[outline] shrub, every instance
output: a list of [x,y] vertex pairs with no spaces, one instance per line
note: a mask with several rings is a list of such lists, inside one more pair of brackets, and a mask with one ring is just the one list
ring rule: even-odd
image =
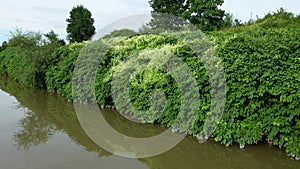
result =
[[[55,48],[56,48],[62,44],[52,42],[52,41],[47,42],[40,33],[30,32],[22,32],[21,30],[17,30],[16,32],[12,34],[13,37],[11,38],[5,48],[0,54],[0,65],[1,75],[8,76],[24,85],[34,87],[45,87],[45,72],[48,67],[53,61],[50,57]],[[55,35],[53,31],[51,35]]]
[[299,124],[300,114],[299,95],[300,87],[299,83],[300,43],[299,38],[300,33],[299,29],[286,29],[270,30],[258,29],[254,31],[244,31],[235,35],[231,38],[219,45],[219,55],[223,60],[225,68],[228,90],[226,108],[222,119],[214,134],[216,141],[220,141],[225,144],[230,144],[236,142],[243,146],[246,144],[252,144],[261,141],[264,137],[275,145],[282,147],[286,147],[286,151],[294,156],[300,157],[299,144],[300,146]]
[[46,76],[46,86],[48,90],[56,92],[67,97],[68,100],[72,100],[72,77],[75,64],[76,61],[80,51],[85,44],[83,43],[74,43],[67,46],[64,46],[57,49],[53,52],[51,56],[52,60],[52,65],[47,69]]

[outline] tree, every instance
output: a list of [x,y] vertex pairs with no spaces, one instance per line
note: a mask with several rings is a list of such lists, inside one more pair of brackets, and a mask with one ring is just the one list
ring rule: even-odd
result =
[[11,37],[8,42],[7,46],[10,47],[19,47],[25,49],[34,49],[38,46],[40,46],[44,45],[43,36],[40,32],[26,31],[25,32],[21,29],[16,29],[15,31],[9,32],[11,33]]
[[149,2],[151,7],[153,8],[153,12],[164,13],[166,13],[174,15],[182,18],[187,20],[191,23],[197,26],[202,30],[207,31],[219,29],[223,26],[223,19],[225,12],[217,7],[221,6],[223,4],[224,0],[150,0]]
[[57,35],[52,29],[49,33],[43,35],[46,37],[50,44],[54,44],[60,46],[64,46],[66,44],[64,40],[63,39],[59,39],[58,37],[58,33]]
[[81,42],[87,40],[89,40],[95,33],[95,27],[93,26],[94,22],[94,20],[90,11],[82,5],[78,5],[78,6],[72,8],[72,9],[70,12],[70,17],[67,19],[66,20],[68,24],[67,27],[67,31],[68,35],[67,37],[68,39],[71,43],[76,42]]

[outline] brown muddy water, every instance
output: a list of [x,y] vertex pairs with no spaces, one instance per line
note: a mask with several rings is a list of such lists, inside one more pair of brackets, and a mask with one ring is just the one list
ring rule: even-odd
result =
[[[83,130],[79,123],[72,103],[66,101],[64,97],[38,89],[28,89],[6,79],[0,78],[0,169],[203,169],[293,169],[300,169],[300,162],[290,159],[283,150],[264,143],[257,145],[248,146],[244,149],[241,149],[236,145],[229,147],[210,141],[200,144],[195,138],[188,136],[179,144],[168,152],[154,157],[141,159],[129,159],[116,156],[104,150],[92,141]],[[116,129],[127,135],[139,137],[147,135],[153,135],[163,131],[166,129],[156,125],[144,125],[131,122],[119,115],[116,111],[110,110],[105,110],[103,114],[108,122]]]

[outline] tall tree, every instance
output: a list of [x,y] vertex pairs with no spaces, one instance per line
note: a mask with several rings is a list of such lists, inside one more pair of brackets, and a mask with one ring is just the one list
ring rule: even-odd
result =
[[68,35],[67,37],[68,39],[71,43],[76,42],[81,42],[87,40],[89,40],[95,33],[94,20],[90,11],[82,5],[78,5],[78,6],[72,8],[72,9],[70,12],[70,17],[67,19],[66,20],[68,24],[67,27],[67,31]]
[[224,11],[218,8],[220,6],[223,4],[224,0],[150,0],[149,2],[151,7],[153,8],[153,12],[166,13],[174,15],[182,18],[187,20],[191,23],[197,26],[202,30],[213,30],[221,28],[223,24]]

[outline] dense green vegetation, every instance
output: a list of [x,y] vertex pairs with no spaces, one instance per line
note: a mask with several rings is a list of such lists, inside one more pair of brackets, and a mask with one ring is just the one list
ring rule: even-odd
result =
[[[243,26],[215,32],[211,32],[207,35],[213,43],[224,65],[227,84],[227,92],[225,112],[213,135],[214,140],[227,145],[238,143],[242,148],[247,144],[255,144],[262,141],[267,141],[285,149],[288,154],[298,159],[300,158],[300,76],[300,40],[299,17],[293,16],[283,11],[278,11],[277,13],[271,14],[249,26]],[[87,43],[76,43],[64,46],[54,42],[43,41],[40,34],[17,35],[9,41],[4,50],[0,52],[0,74],[10,77],[24,85],[43,87],[63,95],[72,101],[72,75],[76,60],[81,50]],[[203,123],[209,112],[210,100],[210,86],[206,71],[201,61],[186,44],[178,40],[175,34],[156,35],[148,34],[135,36],[122,40],[106,54],[98,69],[95,85],[97,102],[104,106],[113,106],[110,83],[115,69],[121,62],[134,56],[133,54],[144,49],[163,49],[176,55],[186,62],[193,71],[200,89],[201,102],[199,104],[199,112],[196,123],[189,132],[198,137],[202,129]],[[148,110],[151,104],[148,99],[153,89],[161,89],[166,95],[168,99],[164,112],[155,120],[156,114],[133,114],[133,116],[145,122],[157,123],[168,126],[174,123],[180,104],[180,96],[177,85],[171,76],[158,69],[147,69],[136,74],[131,82],[130,95],[132,103],[138,110]],[[193,35],[192,31],[184,33],[188,35]]]
[[262,28],[266,29],[287,28],[299,28],[300,26],[300,15],[296,15],[290,12],[285,11],[283,8],[281,8],[275,12],[271,13],[269,13],[262,18],[257,18],[257,20],[250,20],[247,22],[243,23],[239,20],[238,19],[234,19],[230,14],[226,14],[226,16],[224,20],[225,24],[225,28],[227,28],[233,26],[231,29],[234,31],[236,30],[245,29]]
[[51,65],[56,63],[52,57],[52,53],[60,46],[64,45],[64,41],[57,38],[58,36],[52,31],[44,35],[40,33],[28,32],[22,32],[21,30],[17,30],[12,36],[13,36],[5,46],[5,48],[0,54],[0,75],[8,76],[24,85],[34,87],[46,87],[45,82],[46,82],[45,75],[47,69]]
[[299,37],[300,33],[300,29],[284,29],[270,30],[258,29],[254,31],[243,31],[232,36],[225,43],[218,45],[219,56],[223,58],[227,80],[228,89],[226,110],[215,134],[215,140],[220,141],[225,144],[231,144],[233,140],[243,145],[256,143],[262,139],[266,139],[274,144],[282,147],[286,147],[288,152],[295,155],[299,158],[300,142],[300,136],[299,129],[300,125],[299,88],[299,66],[300,42]]
[[[204,107],[209,107],[209,93],[210,89],[208,77],[205,69],[204,69],[201,61],[195,53],[185,44],[176,40],[176,34],[171,36],[163,35],[148,35],[136,36],[121,42],[114,47],[103,59],[106,62],[101,62],[96,77],[96,92],[97,102],[105,106],[113,106],[111,88],[112,79],[117,67],[122,61],[130,59],[131,57],[135,57],[135,53],[142,50],[159,49],[175,54],[185,62],[194,71],[190,73],[195,74],[198,78],[196,78],[199,86],[202,90],[200,92],[201,102],[198,106],[201,110],[199,113],[199,123],[202,124],[205,118],[205,109],[199,107],[200,105]],[[131,82],[130,92],[129,96],[133,105],[140,112],[134,112],[133,117],[145,122],[157,123],[165,125],[170,125],[174,123],[180,109],[182,96],[176,82],[170,74],[165,73],[161,69],[155,68],[147,68],[141,72],[137,72]],[[149,102],[149,98],[153,89],[161,89],[165,94],[167,98],[166,106],[163,113],[158,116],[158,112],[148,111],[152,104]],[[126,111],[128,111],[128,106],[125,101],[118,101],[123,105],[120,105],[119,109]],[[164,97],[157,97],[156,101],[164,106]],[[182,123],[176,128],[185,128],[189,121]],[[160,62],[166,62],[164,66],[171,66],[169,62],[161,57]],[[120,91],[124,84],[118,84],[116,90]],[[180,72],[183,78],[187,76],[185,73],[189,73],[189,72]],[[137,65],[131,64],[133,69]],[[121,82],[122,77],[117,77]],[[127,114],[131,112],[123,112]],[[193,95],[193,92],[188,94]]]
[[291,27],[295,28],[299,28],[300,26],[300,15],[297,16],[294,14],[286,11],[282,8],[281,8],[276,12],[267,14],[264,18],[260,19],[258,19],[255,23],[261,27],[266,28],[280,28],[287,27],[291,28]]
[[61,47],[57,49],[52,53],[51,57],[52,57],[54,61],[52,65],[47,69],[46,74],[46,86],[48,90],[57,92],[58,93],[67,97],[67,99],[71,100],[72,98],[72,74],[74,69],[74,65],[76,61],[80,51],[85,44],[83,43],[74,43],[67,46]]

